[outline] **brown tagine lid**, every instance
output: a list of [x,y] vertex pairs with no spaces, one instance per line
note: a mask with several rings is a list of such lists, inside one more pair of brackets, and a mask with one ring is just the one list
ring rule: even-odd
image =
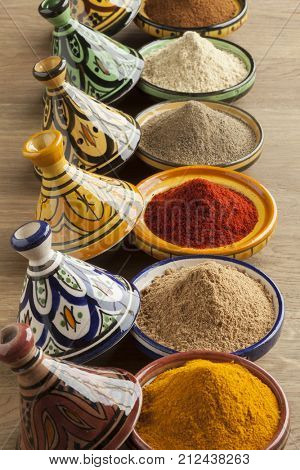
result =
[[20,390],[20,435],[18,447],[23,450],[49,450],[118,449],[131,433],[139,414],[141,405],[141,388],[134,376],[127,372],[119,369],[79,367],[47,356],[35,346],[33,333],[28,325],[15,323],[3,328],[0,332],[0,361],[8,365],[16,375]]

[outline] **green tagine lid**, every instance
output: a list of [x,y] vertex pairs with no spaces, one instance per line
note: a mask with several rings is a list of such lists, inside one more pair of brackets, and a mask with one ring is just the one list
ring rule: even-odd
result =
[[98,100],[110,103],[125,95],[139,80],[143,67],[143,61],[138,52],[119,43],[96,31],[80,23],[71,16],[69,0],[44,0],[39,7],[39,13],[47,20],[54,25],[52,50],[54,55],[62,56],[67,63],[68,80],[74,85]]

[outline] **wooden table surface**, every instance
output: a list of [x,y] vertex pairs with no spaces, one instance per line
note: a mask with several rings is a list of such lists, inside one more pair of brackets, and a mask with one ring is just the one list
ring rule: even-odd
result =
[[[237,104],[253,114],[261,123],[265,132],[265,145],[262,157],[247,173],[261,181],[272,193],[277,201],[279,212],[279,223],[274,237],[266,249],[251,259],[252,263],[270,275],[280,287],[285,297],[286,309],[286,319],[280,341],[259,363],[280,382],[288,397],[291,409],[292,428],[287,449],[300,449],[300,349],[299,334],[300,330],[299,247],[299,231],[296,226],[299,216],[299,189],[300,101],[300,69],[299,40],[300,1],[296,0],[253,0],[250,4],[250,19],[244,27],[229,38],[249,50],[257,61],[257,79],[253,90]],[[31,70],[36,61],[49,55],[51,26],[37,14],[38,0],[0,0],[0,31],[1,49],[0,72],[0,140],[1,144],[0,173],[1,177],[0,196],[1,245],[0,250],[1,269],[0,273],[1,301],[0,326],[15,321],[26,264],[25,260],[10,248],[9,239],[13,230],[34,217],[35,206],[39,190],[39,182],[34,176],[31,163],[24,160],[21,155],[21,147],[24,140],[40,128],[42,115],[41,86],[32,76]],[[4,367],[0,365],[0,449],[13,449],[18,431],[18,391],[14,375]],[[94,263],[119,273],[129,278],[140,269],[155,261],[141,252],[120,252],[95,259]],[[107,363],[135,371],[149,361],[137,351],[129,336]],[[133,115],[152,103],[135,89],[118,106]],[[117,35],[117,39],[136,48],[151,40],[134,25]],[[146,166],[134,160],[120,176],[136,182],[149,173]],[[96,363],[103,364],[100,358]]]

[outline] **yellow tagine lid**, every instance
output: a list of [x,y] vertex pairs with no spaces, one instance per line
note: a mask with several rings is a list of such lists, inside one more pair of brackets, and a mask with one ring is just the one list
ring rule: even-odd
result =
[[43,176],[40,196],[37,206],[36,218],[49,223],[52,229],[53,237],[53,248],[81,259],[87,259],[92,258],[106,251],[122,240],[134,227],[143,209],[143,198],[134,185],[120,180],[92,174],[81,170],[68,163],[64,155],[62,134],[58,131],[52,129],[34,134],[23,145],[23,156],[42,169]]

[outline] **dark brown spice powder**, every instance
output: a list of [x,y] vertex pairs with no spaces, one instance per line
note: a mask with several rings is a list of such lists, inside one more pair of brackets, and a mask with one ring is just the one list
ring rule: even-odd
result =
[[237,15],[237,6],[234,0],[184,0],[147,0],[145,8],[145,11],[149,18],[160,24],[177,27],[183,27],[187,28],[202,27],[223,23],[231,19]]

